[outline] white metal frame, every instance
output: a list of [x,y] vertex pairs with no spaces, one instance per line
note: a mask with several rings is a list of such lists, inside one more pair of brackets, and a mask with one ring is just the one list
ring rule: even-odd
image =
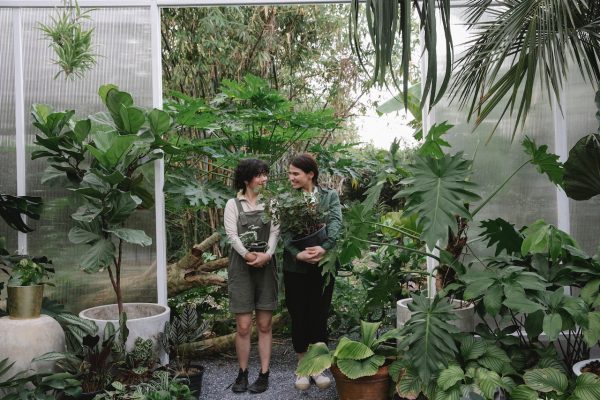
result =
[[[306,4],[347,3],[351,0],[195,0],[78,0],[80,7],[113,8],[132,7],[149,8],[151,17],[152,94],[154,107],[161,109],[163,100],[162,81],[160,23],[160,7],[232,6],[245,5],[283,5]],[[16,160],[17,168],[17,196],[26,195],[25,109],[24,96],[22,42],[22,23],[21,18],[22,8],[48,8],[64,6],[62,0],[0,0],[0,8],[13,8],[14,77],[15,91]],[[157,272],[157,284],[158,304],[167,305],[166,246],[166,236],[164,198],[163,190],[164,184],[164,162],[160,160],[155,162],[155,189]],[[567,156],[567,130],[565,117],[554,99],[553,114],[555,133],[555,152],[564,160]],[[569,201],[563,191],[557,188],[557,211],[558,227],[566,232],[570,231]],[[423,130],[425,136],[435,118],[435,110],[423,113]],[[18,233],[18,252],[27,255],[27,234]],[[431,273],[437,265],[436,259],[427,257],[427,270]],[[429,279],[428,286],[430,297],[435,293],[435,279]],[[455,1],[451,7],[463,7],[467,1]],[[426,54],[423,55],[421,66],[422,73],[426,70]],[[564,98],[564,91],[560,94]]]

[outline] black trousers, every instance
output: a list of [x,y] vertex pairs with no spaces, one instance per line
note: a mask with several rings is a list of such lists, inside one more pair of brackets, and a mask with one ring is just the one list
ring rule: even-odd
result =
[[324,280],[320,268],[316,267],[310,268],[307,274],[284,271],[284,282],[286,305],[291,316],[292,328],[292,343],[296,353],[303,353],[307,351],[309,344],[320,342],[328,343],[328,320],[335,280],[332,278],[327,286],[323,289]]

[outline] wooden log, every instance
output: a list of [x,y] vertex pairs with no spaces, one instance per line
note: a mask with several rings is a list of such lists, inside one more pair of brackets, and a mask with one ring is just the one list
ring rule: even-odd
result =
[[[179,346],[179,351],[185,354],[189,354],[193,357],[199,358],[209,355],[214,355],[233,350],[235,346],[235,340],[236,332],[230,334],[214,338],[207,339],[196,342],[186,344]],[[274,331],[284,326],[287,322],[288,313],[279,313],[281,314],[274,315],[272,320],[273,330]],[[252,330],[252,339],[253,341],[257,339],[257,331],[255,326],[253,323]]]
[[209,249],[220,240],[221,236],[218,232],[214,232],[212,235],[207,238],[202,242],[193,246],[191,253],[196,257],[201,259],[202,255],[205,251]]

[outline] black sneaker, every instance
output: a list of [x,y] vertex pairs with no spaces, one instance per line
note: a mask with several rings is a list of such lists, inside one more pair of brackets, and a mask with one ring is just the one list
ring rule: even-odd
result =
[[267,390],[268,388],[269,371],[268,371],[264,373],[260,372],[255,382],[248,388],[249,392],[254,393],[261,393]]
[[247,391],[248,389],[248,370],[242,370],[240,367],[237,378],[232,386],[232,391],[236,393],[242,393]]

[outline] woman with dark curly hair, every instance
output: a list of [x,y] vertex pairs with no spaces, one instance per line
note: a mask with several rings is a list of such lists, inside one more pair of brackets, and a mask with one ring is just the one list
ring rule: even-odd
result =
[[[274,257],[279,232],[278,227],[263,221],[264,206],[259,200],[260,190],[266,185],[269,168],[265,162],[257,159],[242,159],[234,171],[234,188],[238,191],[236,197],[227,202],[224,213],[224,222],[226,234],[232,246],[229,257],[230,261],[228,269],[228,288],[231,312],[235,314],[236,322],[236,335],[235,342],[239,368],[238,376],[232,386],[232,390],[237,393],[248,391],[255,393],[263,392],[268,389],[269,367],[272,344],[272,314],[277,306],[278,292],[277,273],[275,268]],[[252,385],[248,386],[248,364],[251,342],[252,315],[254,311],[258,333],[258,349],[261,367],[258,377]],[[267,248],[255,249],[248,245],[247,237],[253,242],[267,242]]]

